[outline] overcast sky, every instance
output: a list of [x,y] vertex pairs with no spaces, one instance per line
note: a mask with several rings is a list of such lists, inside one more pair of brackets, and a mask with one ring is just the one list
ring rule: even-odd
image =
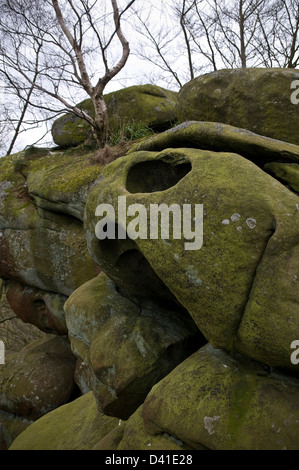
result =
[[[156,78],[159,74],[159,70],[154,71],[155,68],[153,64],[139,58],[137,53],[138,47],[138,41],[136,32],[126,23],[123,23],[123,30],[130,44],[131,53],[125,67],[105,88],[105,94],[130,86],[154,82]],[[159,28],[165,21],[165,14],[169,0],[136,0],[136,6],[145,16],[149,11],[155,28]],[[29,130],[25,133],[20,134],[13,150],[14,153],[23,149],[28,145],[34,144],[45,132],[45,128]],[[42,142],[49,144],[51,140],[51,134],[49,134]],[[161,15],[159,8],[163,8],[163,19]],[[158,84],[163,86],[157,78]]]
[[[150,82],[150,78],[153,71],[151,66],[144,61],[140,60],[135,56],[131,54],[126,65],[125,69],[108,84],[105,90],[105,94],[131,86]],[[39,129],[35,129],[29,130],[19,136],[18,140],[14,149],[14,153],[24,149],[27,145],[31,145],[37,141],[44,133],[44,127]],[[51,141],[51,136],[49,133],[43,141],[49,143],[49,138]],[[53,147],[56,144],[52,143]],[[42,144],[38,145],[42,147]]]

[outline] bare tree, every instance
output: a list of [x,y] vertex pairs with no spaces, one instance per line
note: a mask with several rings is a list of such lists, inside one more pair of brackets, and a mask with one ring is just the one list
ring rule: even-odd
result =
[[212,14],[212,10],[208,4],[206,4],[202,1],[189,0],[189,7],[186,9],[180,0],[174,7],[178,17],[182,22],[182,16],[185,25],[185,29],[189,32],[191,46],[189,46],[189,50],[194,52],[189,56],[192,61],[204,59],[208,65],[212,70],[216,71],[218,66],[217,63],[217,49],[214,44],[217,43],[217,20],[216,15]]
[[[270,67],[274,66],[296,68],[299,62],[299,0],[189,0],[192,4],[187,11],[185,22],[193,44],[197,48],[197,52],[209,62],[213,70],[222,67],[257,67],[261,66]],[[184,1],[178,0],[182,10]],[[178,12],[178,20],[182,16]]]
[[276,2],[273,0],[235,0],[231,1],[223,0],[201,0],[203,1],[192,0],[192,5],[189,9],[186,24],[191,36],[193,43],[196,47],[199,54],[205,57],[215,71],[221,67],[228,67],[232,68],[237,67],[257,66],[261,65],[261,59],[257,51],[257,41],[262,35],[261,19],[264,19],[273,13],[273,6]]
[[[143,55],[144,59],[149,60],[162,70],[163,74],[173,78],[172,83],[176,83],[180,87],[187,81],[194,78],[196,74],[221,68],[256,66],[260,65],[261,59],[257,53],[257,45],[255,38],[262,35],[260,21],[269,10],[273,0],[175,0],[167,4],[164,0],[160,15],[160,27],[153,23],[151,14],[145,15],[143,11],[134,15],[139,22],[136,28],[141,36],[141,44],[138,51],[138,55]],[[173,25],[167,28],[167,19],[170,15]]]
[[[22,34],[22,25],[20,21],[20,17],[14,14],[13,9],[8,16],[8,10],[2,1],[0,5],[0,15],[1,19],[0,26],[0,80],[2,85],[0,129],[2,137],[1,153],[11,154],[17,140],[21,133],[41,126],[50,117],[45,117],[44,112],[40,112],[37,107],[33,108],[30,103],[39,71],[39,60],[43,42],[42,37],[37,38],[34,34],[30,34],[32,28],[27,23],[27,35]],[[24,50],[30,50],[30,62],[33,64],[31,78],[32,82],[31,84],[22,78],[18,71],[16,64],[22,63],[25,68],[25,59]]]
[[[72,0],[68,0],[69,5],[77,17],[79,27],[74,29],[74,35],[70,30],[63,15],[59,5],[58,0],[52,0],[53,5],[59,25],[71,47],[74,54],[71,58],[73,65],[73,75],[78,82],[84,89],[91,99],[94,107],[94,119],[76,107],[68,106],[68,103],[57,93],[56,98],[63,102],[66,106],[71,108],[77,114],[83,113],[83,117],[90,123],[93,128],[94,134],[99,147],[106,144],[108,133],[108,120],[107,111],[103,95],[104,90],[106,86],[120,71],[125,65],[130,54],[129,44],[122,32],[120,25],[120,19],[121,17],[116,0],[111,0],[113,11],[114,31],[108,40],[105,45],[92,15],[92,9],[95,4],[89,6],[87,1],[81,0],[81,13],[74,5]],[[100,48],[105,69],[104,75],[98,79],[95,85],[92,84],[91,77],[86,66],[83,49],[83,19],[85,15],[88,25],[96,36]],[[122,54],[120,59],[116,65],[109,67],[106,52],[116,33],[122,47]],[[131,7],[135,0],[130,0],[122,14]]]
[[[5,90],[8,96],[13,97],[13,110],[11,105],[10,107],[8,99],[3,105],[1,122],[4,127],[2,132],[3,134],[6,125],[6,129],[10,128],[12,135],[11,141],[7,146],[6,153],[7,155],[11,154],[15,145],[17,138],[21,133],[29,128],[38,127],[38,123],[44,120],[40,113],[37,117],[31,109],[30,116],[28,118],[31,97],[35,86],[38,74],[38,64],[39,54],[41,47],[41,42],[35,51],[35,72],[32,78],[32,84],[23,86],[16,82],[16,77],[13,78],[7,71],[4,60],[7,52],[2,49],[2,45],[0,45],[0,59],[1,63],[0,70],[0,75],[5,85]],[[19,47],[16,43],[16,49]],[[16,110],[16,104],[18,109]]]
[[[98,147],[103,147],[107,143],[108,129],[107,111],[103,95],[105,87],[125,66],[130,53],[129,44],[124,35],[121,26],[121,19],[134,3],[135,0],[127,2],[120,12],[117,0],[102,2],[98,0],[45,0],[41,2],[34,0],[0,0],[1,10],[5,12],[0,21],[1,30],[13,41],[21,40],[23,47],[4,49],[3,58],[6,76],[19,86],[21,82],[26,85],[27,94],[24,103],[24,112],[28,106],[49,112],[52,116],[68,111],[85,120],[90,124]],[[77,106],[78,100],[87,96],[91,98],[94,110],[92,115]],[[115,57],[114,51],[119,50],[118,45],[120,45],[120,57]],[[33,43],[35,48],[35,54],[32,54]],[[15,17],[20,20],[14,24]]]
[[[178,26],[167,13],[167,11],[163,11],[163,3],[158,0],[153,7],[148,6],[138,9],[134,9],[134,15],[132,18],[132,25],[135,31],[138,35],[137,45],[135,49],[135,55],[149,64],[153,65],[153,70],[158,70],[158,74],[153,73],[146,80],[156,84],[160,82],[170,87],[181,88],[183,84],[183,75],[178,68],[177,63],[178,57],[177,53],[179,46],[181,31]],[[159,21],[153,21],[153,17],[161,20]]]
[[299,63],[299,0],[278,0],[272,8],[272,14],[259,18],[260,26],[262,34],[259,38],[257,50],[265,66],[277,67],[294,68],[298,67]]
[[[193,79],[195,75],[204,71],[205,65],[200,61],[195,61],[194,46],[188,24],[189,13],[194,3],[189,0],[172,0],[168,2],[164,0],[156,0],[154,7],[145,5],[141,8],[135,9],[133,20],[133,26],[138,35],[137,57],[153,65],[147,80],[155,80],[155,84],[159,83],[172,88],[181,88],[185,82]],[[157,73],[153,72],[157,69]]]
[[[193,79],[195,75],[194,74],[194,67],[192,59],[192,54],[191,43],[187,26],[186,18],[188,17],[188,14],[191,10],[193,5],[188,5],[188,4],[187,0],[182,0],[181,7],[181,8],[177,10],[178,15],[183,36],[188,60],[188,64],[190,73],[190,79]],[[174,8],[176,9],[175,5]]]
[[[299,63],[299,0],[176,0],[170,1],[164,0],[160,15],[160,29],[152,22],[150,13],[146,17],[143,11],[135,16],[139,21],[140,45],[139,49],[145,60],[149,60],[163,71],[162,79],[167,82],[167,75],[171,83],[180,87],[187,81],[193,78],[196,74],[213,71],[223,68],[268,67],[297,67]],[[167,27],[168,16],[172,18],[174,26]]]

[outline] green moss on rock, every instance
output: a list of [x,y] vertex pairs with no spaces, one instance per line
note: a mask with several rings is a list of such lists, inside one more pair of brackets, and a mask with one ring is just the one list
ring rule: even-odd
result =
[[112,430],[118,426],[119,419],[110,417],[104,415],[99,412],[92,392],[89,393],[66,405],[62,406],[46,415],[31,425],[22,433],[17,437],[11,446],[9,450],[90,450],[106,435]]
[[[0,159],[1,180],[0,185],[0,275],[9,279],[13,278],[21,283],[47,291],[68,295],[80,285],[100,272],[88,254],[82,223],[83,219],[86,196],[90,187],[101,175],[101,167],[90,163],[88,154],[69,152],[60,152],[47,150],[47,152],[39,152],[33,156],[22,153]],[[21,160],[24,164],[21,171],[16,171],[16,165]]]
[[122,419],[127,419],[143,401],[152,386],[169,372],[195,349],[197,328],[190,318],[181,315],[169,306],[165,308],[154,302],[149,300],[143,304],[125,297],[118,293],[114,282],[102,272],[98,277],[79,287],[68,299],[65,304],[66,318],[69,336],[74,354],[87,365],[86,378],[88,386],[93,390],[100,410],[106,414],[116,416]]
[[[299,330],[298,315],[299,292],[296,287],[298,282],[298,234],[299,200],[297,196],[251,162],[237,154],[186,148],[169,148],[160,152],[141,151],[132,153],[124,159],[115,161],[103,170],[103,179],[91,190],[87,201],[85,226],[90,253],[95,261],[117,284],[136,294],[169,298],[169,291],[189,313],[202,333],[213,346],[230,350],[241,348],[241,338],[236,339],[239,328],[247,326],[242,335],[242,351],[251,357],[271,365],[297,369],[290,363],[290,345]],[[172,221],[170,221],[170,239],[150,239],[150,205],[163,203],[167,205],[203,204],[203,244],[200,249],[186,250],[184,236],[179,239],[172,239]],[[99,219],[95,215],[96,207],[102,203],[112,204],[115,209],[116,221],[118,217],[118,197],[126,195],[126,205],[141,204],[147,209],[147,239],[99,241],[95,233],[95,226]],[[180,180],[169,181],[169,187],[154,187],[153,192],[147,187],[143,188],[143,170],[151,163],[151,183],[154,177],[158,186],[164,181],[161,163],[170,169],[188,164],[193,168],[188,173],[177,171],[181,176]],[[131,180],[131,172],[134,173],[133,192],[128,184]],[[134,264],[134,271],[126,268]]]
[[247,129],[258,134],[293,143],[299,144],[297,124],[299,116],[299,107],[291,103],[291,83],[299,78],[299,72],[294,69],[286,69],[276,68],[272,69],[256,68],[248,69],[227,69],[214,72],[195,78],[182,87],[178,97],[177,112],[180,123],[189,120],[220,122]]
[[[114,134],[128,123],[134,122],[139,125],[146,126],[157,131],[165,130],[172,125],[176,120],[175,107],[177,99],[177,93],[154,85],[140,85],[130,87],[105,95],[104,97],[108,112],[109,126],[110,134]],[[61,147],[67,147],[76,146],[91,138],[91,134],[90,125],[83,120],[69,113],[55,120],[52,129],[52,136],[55,143]],[[91,100],[87,99],[77,105],[93,117],[94,115]]]
[[265,165],[265,170],[286,184],[295,191],[299,194],[299,164],[293,163],[285,164],[287,163],[280,163],[274,162]]
[[[51,131],[54,143],[59,146],[63,148],[77,146],[81,144],[91,137],[91,128],[89,124],[84,120],[79,118],[73,114],[69,113],[62,116],[53,122]],[[91,100],[87,99],[77,105],[81,109],[91,116],[95,115],[94,113]]]
[[145,428],[148,433],[156,435],[166,431],[196,449],[204,447],[214,450],[296,450],[298,446],[298,425],[299,409],[298,405],[299,387],[299,380],[270,370],[261,365],[239,355],[233,356],[219,349],[214,349],[208,344],[181,364],[152,389],[145,401],[143,408],[143,416]]
[[33,423],[33,421],[14,415],[16,414],[0,411],[0,450],[7,450],[18,435],[22,433],[25,429]]
[[[143,414],[143,407],[141,406],[129,419],[123,426],[123,435],[116,449],[119,451],[140,450],[153,451],[157,450],[164,451],[185,451],[191,448],[167,433],[153,434],[147,432],[145,428]],[[102,447],[104,443],[99,443],[98,448]]]
[[52,410],[64,404],[69,400],[75,385],[73,380],[75,365],[75,358],[72,354],[68,340],[64,337],[54,337],[36,341],[26,346],[23,350],[10,354],[5,364],[1,366],[0,401],[0,409],[21,416],[30,420],[35,420]]
[[236,153],[252,161],[261,167],[270,162],[293,163],[299,163],[299,146],[290,143],[279,141],[259,135],[247,130],[225,124],[210,122],[196,122],[190,121],[181,124],[158,135],[149,138],[139,143],[135,144],[129,152],[130,153],[142,150],[153,151],[159,151],[169,148],[179,148],[183,147],[205,149],[219,152],[223,151]]

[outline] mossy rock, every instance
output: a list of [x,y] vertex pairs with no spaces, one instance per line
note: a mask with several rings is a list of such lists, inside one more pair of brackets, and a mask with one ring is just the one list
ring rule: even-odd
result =
[[69,215],[83,221],[84,208],[87,194],[91,185],[101,176],[101,165],[92,165],[90,162],[91,153],[67,153],[71,151],[53,151],[45,155],[41,154],[39,158],[35,158],[33,161],[26,159],[27,164],[26,171],[24,175],[26,179],[26,185],[29,195],[34,201],[39,209]]
[[280,163],[274,162],[265,165],[265,171],[266,171],[273,175],[278,179],[295,191],[299,194],[299,163]]
[[0,265],[1,275],[9,279],[14,279],[25,287],[29,286],[46,292],[48,291],[68,297],[76,288],[99,273],[99,269],[91,259],[87,250],[85,239],[81,224],[61,216],[60,221],[56,216],[54,221],[37,218],[35,226],[29,230],[22,230],[6,229],[0,239]]
[[99,412],[92,392],[89,393],[68,404],[60,407],[44,416],[35,422],[17,437],[8,450],[90,450],[106,435],[119,426],[119,419],[106,416]]
[[[143,406],[141,406],[129,419],[128,421],[124,423],[122,436],[116,448],[119,451],[139,450],[153,451],[157,450],[164,451],[185,451],[191,448],[181,441],[170,435],[166,432],[157,434],[148,433],[146,430],[143,415]],[[99,449],[106,443],[104,442],[100,442],[97,447]]]
[[[0,275],[7,279],[12,279],[26,286],[38,289],[68,296],[79,286],[100,272],[88,253],[82,224],[86,197],[90,187],[101,175],[101,167],[90,163],[88,154],[75,154],[68,152],[47,151],[32,158],[24,156],[24,152],[2,158],[0,162],[0,210]],[[20,160],[24,162],[21,173],[15,169]]]
[[[74,147],[79,145],[83,143],[91,137],[91,127],[85,120],[78,118],[75,114],[67,113],[54,121],[51,131],[53,140],[56,145],[63,148],[70,147]],[[94,114],[93,108],[91,100],[87,99],[78,104],[77,106],[91,116],[95,115]]]
[[[299,325],[298,310],[299,248],[298,241],[299,197],[240,154],[187,148],[167,148],[161,151],[137,151],[108,165],[103,171],[103,179],[91,191],[87,200],[85,227],[89,250],[95,262],[121,287],[136,295],[157,296],[169,301],[172,297],[189,313],[202,333],[213,346],[229,350],[238,350],[250,357],[269,364],[299,370],[290,362],[290,345],[297,336]],[[172,219],[169,239],[150,239],[150,206],[163,203],[167,205],[178,204],[182,210],[184,204],[203,204],[203,243],[201,247],[191,250],[186,248],[184,237],[176,239],[172,236]],[[99,218],[95,216],[96,208],[104,202],[114,206],[116,222],[118,221],[118,200],[119,196],[126,196],[126,206],[141,204],[146,208],[147,219],[140,224],[147,227],[147,237],[108,240],[99,240],[96,235],[95,228]],[[144,143],[144,147],[155,142],[162,145],[159,138]],[[175,131],[163,134],[170,140]],[[294,154],[298,159],[298,147],[293,145]],[[124,229],[124,223],[120,219],[119,224]],[[127,224],[134,218],[127,217]],[[260,154],[256,146],[257,159]]]
[[36,340],[41,339],[46,337],[46,333],[43,332],[38,328],[31,324],[23,322],[11,308],[7,300],[5,293],[4,292],[0,304],[0,338],[4,343],[6,351],[16,352],[21,350],[28,344]]
[[33,146],[27,146],[24,152],[24,158],[25,160],[29,160],[39,158],[48,155],[50,150],[46,148],[37,147]]
[[105,96],[105,101],[107,105],[109,120],[111,134],[124,125],[133,121],[149,127],[158,132],[164,131],[172,125],[176,120],[175,107],[177,100],[178,93],[153,85],[140,85],[123,89],[109,94]]
[[279,373],[238,355],[231,355],[222,350],[207,345],[191,356],[154,387],[147,397],[143,407],[143,419],[146,432],[153,435],[159,435],[165,431],[195,449],[199,449],[203,446],[211,450],[298,450],[299,388],[299,379]]
[[[127,124],[134,122],[141,125],[146,126],[156,131],[162,131],[170,127],[176,120],[175,107],[178,93],[153,85],[140,85],[130,87],[105,95],[104,97],[108,112],[109,126],[110,134],[114,133]],[[69,113],[55,120],[52,127],[52,136],[55,143],[61,147],[69,147],[76,146],[83,143],[88,139],[92,139],[90,125],[83,120]],[[77,105],[83,110],[92,116],[94,116],[91,100],[87,99]]]
[[28,345],[20,351],[7,355],[5,364],[1,366],[0,401],[0,409],[7,412],[20,416],[29,420],[36,420],[50,411],[60,406],[69,401],[75,386],[74,380],[75,358],[71,351],[67,338],[63,337],[54,337],[54,338],[38,340]]
[[39,289],[26,286],[12,280],[8,280],[5,284],[6,297],[9,304],[12,309],[24,323],[29,323],[35,326],[45,333],[52,334],[66,335],[68,333],[65,320],[65,316],[63,306],[68,297],[51,292],[43,291]]
[[251,161],[263,169],[265,164],[273,162],[286,163],[299,163],[299,146],[256,134],[250,131],[229,125],[220,123],[208,122],[187,121],[164,132],[146,139],[139,143],[133,145],[128,153],[132,153],[140,150],[155,151],[160,151],[169,148],[195,148],[215,151],[216,152],[232,152],[238,154]]
[[170,306],[163,308],[153,300],[142,303],[133,298],[129,299],[119,293],[114,282],[102,272],[99,276],[79,287],[67,300],[64,307],[69,336],[74,354],[86,365],[82,372],[89,388],[93,391],[100,411],[108,415],[126,419],[143,403],[145,397],[155,383],[165,376],[178,364],[198,348],[198,329],[189,316],[182,315]]
[[98,411],[96,401],[92,392],[47,414],[32,424],[16,438],[9,450],[114,450],[126,451],[133,450],[161,450],[178,451],[211,449],[212,450],[297,450],[298,404],[299,381],[238,355],[232,355],[207,345],[184,361],[152,389],[141,407],[126,421],[104,415]]
[[299,79],[299,70],[276,68],[272,69],[256,68],[248,69],[225,69],[200,76],[184,85],[179,93],[177,108],[177,113],[180,123],[189,120],[219,122],[250,130],[258,134],[293,143],[299,144],[298,124],[299,114],[299,106],[291,103],[291,86],[292,82]]
[[8,449],[12,443],[17,437],[20,434],[29,426],[34,422],[15,415],[16,414],[0,411],[0,450],[8,450]]

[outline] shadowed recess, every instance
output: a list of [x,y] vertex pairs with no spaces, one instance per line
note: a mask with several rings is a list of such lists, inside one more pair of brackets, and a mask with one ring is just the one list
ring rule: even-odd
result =
[[190,162],[185,162],[174,166],[161,160],[152,160],[138,163],[130,169],[127,177],[126,188],[131,194],[140,193],[151,193],[166,190],[174,186],[191,171],[192,167]]

